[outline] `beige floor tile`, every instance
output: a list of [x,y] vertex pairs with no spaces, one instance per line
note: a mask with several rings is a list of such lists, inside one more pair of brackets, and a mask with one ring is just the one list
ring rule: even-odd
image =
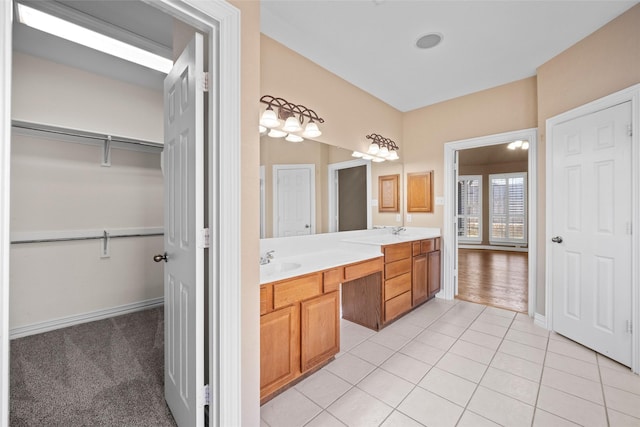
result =
[[631,416],[638,418],[640,418],[640,395],[632,393],[619,389],[608,386],[604,386],[605,399],[607,407]]
[[507,395],[530,405],[535,405],[539,386],[538,382],[531,381],[525,378],[497,369],[490,367],[485,374],[480,383],[480,385],[497,392]]
[[468,405],[468,409],[490,420],[502,425],[509,426],[526,426],[531,425],[535,408],[520,401],[481,386],[479,386]]
[[602,386],[600,382],[593,381],[555,369],[547,366],[543,371],[542,384],[590,401],[604,406],[604,401],[602,391]]
[[566,341],[550,340],[549,342],[548,351],[566,356],[586,362],[590,363],[597,364],[596,354],[594,351],[574,342]]
[[461,418],[456,427],[499,427],[500,425],[468,410],[466,410],[463,414]]
[[547,352],[545,360],[545,366],[551,367],[553,368],[594,381],[600,381],[600,374],[598,366],[594,364],[558,354],[557,353]]
[[385,332],[392,334],[397,334],[405,337],[412,338],[416,336],[420,333],[424,331],[424,328],[420,327],[404,321],[401,319],[384,328],[380,333]]
[[537,325],[530,319],[525,320],[521,320],[518,316],[511,326],[510,329],[528,333],[540,336],[547,338],[549,337],[549,331]]
[[350,349],[349,353],[362,359],[374,365],[378,366],[391,356],[394,352],[394,351],[380,344],[367,340]]
[[513,321],[513,318],[505,317],[489,313],[485,310],[476,320],[477,322],[481,322],[502,327],[509,328]]
[[619,412],[608,408],[609,427],[636,427],[640,426],[640,418],[636,418]]
[[325,411],[324,411],[303,427],[345,427],[345,424],[340,421],[329,413]]
[[476,388],[476,383],[469,381],[443,370],[436,368],[432,368],[420,382],[419,386],[448,400],[461,406],[466,406]]
[[466,329],[475,319],[471,317],[466,317],[460,316],[455,313],[448,313],[440,317],[439,321],[441,321],[465,328]]
[[526,332],[519,331],[512,328],[507,333],[504,339],[516,342],[543,350],[546,350],[548,339],[539,335],[533,334]]
[[332,415],[345,424],[351,427],[367,427],[380,425],[391,412],[394,409],[385,404],[381,401],[371,396],[358,388],[353,388],[330,406],[327,411]]
[[537,348],[507,340],[504,340],[498,350],[498,352],[507,354],[527,360],[539,364],[543,364],[545,357],[545,351]]
[[583,399],[555,389],[542,385],[540,389],[537,405],[538,408],[581,425],[599,427],[606,426],[607,422],[604,407]]
[[384,422],[380,427],[423,427],[423,424],[417,422],[406,415],[396,410],[390,414]]
[[296,427],[303,426],[321,412],[321,408],[294,388],[292,388],[277,396],[261,407],[261,417],[269,426],[286,427]]
[[537,408],[534,415],[533,427],[575,427],[580,425],[550,413]]
[[624,371],[617,369],[608,367],[601,365],[600,368],[600,372],[603,384],[640,395],[640,376],[632,373],[628,368]]
[[457,338],[464,332],[466,328],[439,320],[429,326],[427,329],[433,331],[450,336],[450,337]]
[[435,366],[439,368],[478,384],[488,366],[451,353],[446,353]]
[[612,369],[617,370],[624,372],[629,372],[630,368],[601,354],[597,354],[597,360],[599,365],[605,367]]
[[463,408],[443,398],[421,388],[417,386],[398,407],[397,409],[415,420],[427,426],[443,426],[441,427],[455,426],[463,411]]
[[478,320],[470,325],[469,329],[481,332],[501,338],[503,338],[506,333],[508,328],[502,326],[496,325]]
[[475,344],[462,340],[458,340],[451,348],[448,352],[459,355],[475,361],[481,363],[488,365],[492,359],[495,353],[495,351],[479,345]]
[[492,315],[504,317],[510,319],[514,319],[518,313],[514,311],[503,309],[502,308],[487,306],[483,313],[484,314],[490,314]]
[[539,382],[541,378],[543,368],[542,364],[538,364],[521,358],[498,352],[495,356],[491,363],[491,367],[492,367],[502,370],[511,374],[519,376],[535,382]]
[[380,366],[383,369],[389,372],[414,384],[417,384],[431,368],[432,366],[401,353],[396,353]]
[[422,333],[414,339],[418,341],[437,348],[446,351],[455,343],[456,339],[447,335],[434,331],[428,329]]
[[397,351],[413,339],[411,338],[389,332],[383,330],[372,336],[372,337],[368,340],[384,346],[392,350]]
[[355,385],[367,375],[375,369],[375,366],[357,357],[348,353],[331,362],[324,368],[334,374],[351,384]]
[[379,368],[372,372],[357,385],[357,387],[380,400],[390,406],[395,408],[411,391],[415,385],[399,377]]
[[350,389],[352,385],[329,371],[322,369],[304,380],[295,386],[296,389],[319,406],[323,408],[327,407]]
[[460,338],[462,340],[488,348],[492,350],[497,350],[501,343],[503,339],[492,335],[469,329],[467,329]]
[[418,341],[414,340],[401,349],[399,352],[431,365],[436,364],[439,360],[445,353],[445,351],[431,346]]

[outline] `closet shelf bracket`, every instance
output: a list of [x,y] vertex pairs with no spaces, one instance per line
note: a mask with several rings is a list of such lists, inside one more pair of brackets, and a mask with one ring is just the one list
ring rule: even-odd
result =
[[103,153],[102,151],[103,156],[101,166],[106,167],[110,167],[111,165],[111,146],[112,138],[109,134],[104,141],[103,146]]

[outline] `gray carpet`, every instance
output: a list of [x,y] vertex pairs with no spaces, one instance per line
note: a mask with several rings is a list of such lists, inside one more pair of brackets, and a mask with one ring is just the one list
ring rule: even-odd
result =
[[164,356],[163,311],[161,307],[18,339],[11,341],[10,416],[10,427],[32,426],[176,426],[164,399],[163,382]]

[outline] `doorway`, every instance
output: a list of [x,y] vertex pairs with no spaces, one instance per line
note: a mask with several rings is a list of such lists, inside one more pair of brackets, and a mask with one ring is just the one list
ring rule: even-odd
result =
[[[216,400],[210,403],[215,410],[209,425],[240,424],[241,415],[239,402],[241,398],[238,386],[241,382],[239,356],[239,326],[240,310],[220,313],[219,306],[239,307],[240,295],[239,265],[240,259],[237,238],[240,234],[238,185],[240,172],[239,157],[239,112],[236,106],[239,99],[239,14],[237,10],[225,2],[210,2],[193,7],[190,0],[180,2],[158,2],[153,5],[169,14],[191,24],[207,35],[209,55],[209,70],[216,70],[215,77],[225,81],[225,91],[209,98],[208,107],[214,114],[210,117],[207,136],[211,146],[217,146],[220,140],[231,142],[225,150],[210,150],[206,160],[212,172],[209,176],[209,188],[220,189],[209,201],[209,211],[208,224],[216,224],[210,231],[218,251],[210,251],[207,259],[210,275],[209,284],[222,283],[218,291],[209,293],[210,312],[213,316],[209,322],[210,331],[215,331],[215,339],[209,339],[209,353],[215,357],[209,357],[209,377],[218,390],[223,390],[227,400],[219,398],[220,393],[214,394]],[[0,223],[1,263],[3,274],[1,278],[0,361],[2,383],[0,385],[0,419],[4,423],[8,418],[8,395],[9,303],[8,299],[9,279],[9,215],[10,183],[8,174],[3,173],[0,189]],[[0,11],[3,34],[0,55],[3,61],[2,74],[3,94],[11,93],[12,19],[12,2],[3,2]],[[10,171],[11,98],[3,97],[0,106],[0,132],[3,136],[0,157],[4,171]],[[224,375],[220,375],[220,366],[225,366]],[[220,322],[220,316],[224,316],[225,322]],[[219,50],[220,56],[213,54]],[[222,203],[224,210],[219,209]]]
[[328,204],[329,232],[345,231],[363,229],[370,229],[372,225],[371,202],[371,162],[366,160],[354,160],[330,164],[328,168]]
[[273,216],[273,223],[274,237],[285,237],[307,235],[316,233],[315,213],[316,209],[315,201],[316,197],[315,174],[315,164],[290,164],[286,165],[273,165],[273,205],[274,209]]
[[[528,247],[527,274],[527,284],[535,283],[535,242],[536,217],[535,204],[537,171],[536,173],[537,133],[536,128],[519,131],[511,132],[449,143],[445,144],[445,195],[443,238],[443,293],[445,299],[453,299],[458,295],[459,287],[459,255],[458,251],[460,226],[458,210],[458,176],[463,175],[459,171],[459,155],[464,150],[494,146],[513,141],[529,141],[527,164],[528,176],[526,199],[528,207],[527,213],[529,226],[526,230],[526,240]],[[528,286],[527,292],[528,306],[528,314],[533,317],[535,306],[535,286]],[[505,222],[496,220],[491,227],[504,228]],[[507,231],[510,226],[506,226]]]

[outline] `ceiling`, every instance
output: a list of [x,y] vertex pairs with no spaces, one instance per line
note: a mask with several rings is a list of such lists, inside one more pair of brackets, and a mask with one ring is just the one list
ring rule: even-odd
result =
[[528,162],[528,150],[517,149],[513,150],[507,148],[508,143],[493,145],[461,150],[458,151],[459,155],[459,159],[458,161],[460,166],[474,166],[509,163],[522,162]]
[[[536,68],[607,23],[637,3],[633,1],[578,1],[568,0],[546,1],[469,1],[381,0],[323,1],[309,0],[262,0],[261,5],[261,29],[263,33],[399,110],[404,112],[535,75]],[[442,44],[428,50],[418,49],[414,44],[420,36],[434,32],[443,34]]]

